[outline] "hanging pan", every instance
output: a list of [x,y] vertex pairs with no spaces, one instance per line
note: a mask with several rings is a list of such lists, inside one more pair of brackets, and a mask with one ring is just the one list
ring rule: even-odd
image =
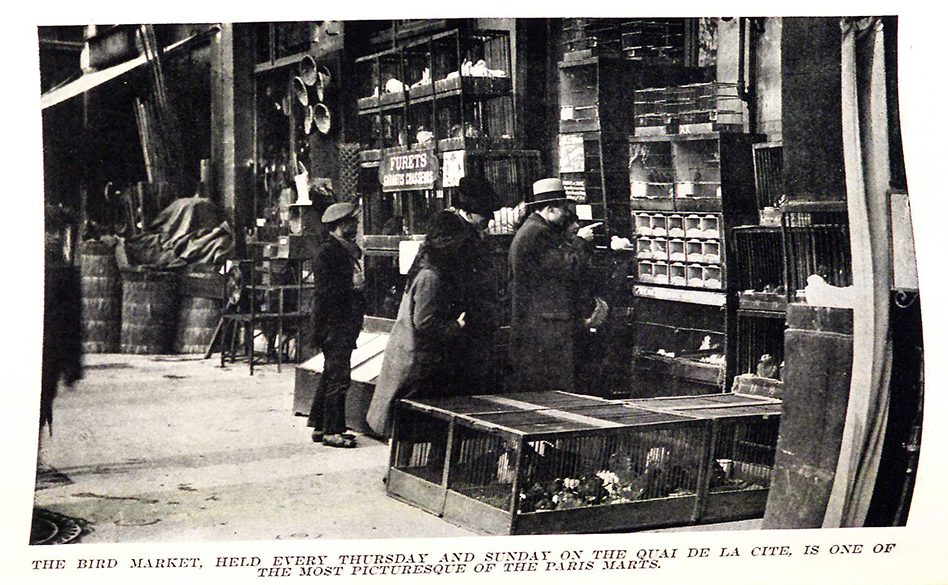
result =
[[299,61],[299,77],[306,86],[313,86],[317,81],[318,76],[316,62],[310,55],[306,55]]
[[302,79],[298,75],[291,80],[291,90],[293,95],[302,106],[307,106],[309,103],[307,88]]
[[322,102],[324,100],[326,88],[331,84],[332,76],[330,70],[325,66],[319,66],[316,72],[316,80],[315,84],[318,101]]
[[313,115],[316,128],[320,133],[325,135],[329,133],[331,126],[331,115],[329,109],[324,104],[320,103],[313,106]]
[[306,135],[311,134],[314,121],[314,110],[313,106],[306,106],[304,109],[304,131]]

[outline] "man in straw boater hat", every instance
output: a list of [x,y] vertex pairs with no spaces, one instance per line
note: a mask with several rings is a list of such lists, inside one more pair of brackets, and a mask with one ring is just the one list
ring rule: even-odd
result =
[[351,382],[350,359],[363,323],[365,303],[363,291],[365,281],[362,266],[362,252],[355,242],[358,224],[359,205],[349,202],[331,204],[322,215],[322,223],[326,225],[329,235],[316,252],[313,263],[314,281],[312,316],[313,344],[321,349],[324,356],[324,368],[314,396],[307,424],[312,429],[312,440],[333,447],[356,447],[355,437],[346,432],[345,407],[346,394]]
[[560,390],[571,391],[575,389],[575,343],[582,330],[583,317],[575,300],[576,283],[583,275],[590,255],[594,224],[580,228],[574,237],[566,231],[575,217],[575,204],[567,198],[561,179],[547,178],[535,182],[527,206],[528,215],[514,237],[509,253],[512,299],[510,358],[513,375],[512,388],[516,391]]

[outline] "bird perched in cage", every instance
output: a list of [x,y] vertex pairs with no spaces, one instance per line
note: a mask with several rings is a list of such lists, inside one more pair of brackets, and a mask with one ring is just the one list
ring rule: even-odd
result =
[[824,278],[817,274],[812,274],[807,279],[807,285],[805,289],[805,296],[807,304],[814,306],[818,306],[844,308],[852,308],[854,304],[854,286],[838,287],[828,284]]
[[582,477],[578,485],[575,489],[578,496],[585,502],[589,504],[598,504],[607,494],[603,479],[595,475]]
[[760,377],[776,379],[778,367],[774,358],[769,354],[763,354],[760,359],[756,367],[756,375]]
[[581,496],[569,490],[564,490],[556,495],[554,502],[556,505],[557,509],[570,509],[582,506],[584,502]]

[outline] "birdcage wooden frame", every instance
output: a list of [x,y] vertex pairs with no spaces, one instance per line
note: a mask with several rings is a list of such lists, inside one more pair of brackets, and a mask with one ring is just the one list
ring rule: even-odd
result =
[[[488,396],[403,400],[396,406],[387,494],[475,531],[494,534],[532,534],[631,531],[649,527],[717,522],[763,516],[779,426],[780,400],[736,394],[617,401],[560,392],[537,392]],[[581,470],[584,482],[597,487],[594,495],[568,497],[565,488],[555,509],[542,509],[541,484],[572,485]],[[642,471],[627,484],[609,479],[612,491],[605,488],[609,470],[599,469],[605,457]],[[665,468],[646,478],[650,469]]]

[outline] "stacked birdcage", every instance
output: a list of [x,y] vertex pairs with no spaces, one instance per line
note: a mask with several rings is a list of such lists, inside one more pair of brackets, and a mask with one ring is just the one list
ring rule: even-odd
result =
[[635,115],[635,136],[649,136],[657,134],[696,134],[720,131],[741,131],[743,122],[743,103],[736,83],[710,82],[675,86],[647,88],[634,91]]
[[668,88],[663,87],[638,89],[634,91],[634,127],[636,136],[645,136],[666,133],[666,126],[670,121],[668,110],[666,103]]
[[621,47],[623,55],[626,59],[656,64],[681,64],[684,57],[685,18],[670,18],[668,19],[634,19],[623,22],[621,26]]
[[569,533],[638,529],[650,526],[695,523],[761,516],[766,502],[779,423],[780,401],[740,394],[619,401],[559,392],[535,392],[514,394],[401,401],[396,408],[391,464],[387,485],[389,494],[477,531],[508,534]]
[[621,45],[620,41],[622,33],[622,21],[618,19],[602,18],[565,18],[563,22],[563,45],[564,53],[589,50],[618,52]]
[[846,287],[853,284],[848,214],[844,203],[832,202],[793,203],[782,206],[782,228],[785,258],[785,288],[790,302],[801,296],[811,276],[820,277],[826,284],[837,287]]

